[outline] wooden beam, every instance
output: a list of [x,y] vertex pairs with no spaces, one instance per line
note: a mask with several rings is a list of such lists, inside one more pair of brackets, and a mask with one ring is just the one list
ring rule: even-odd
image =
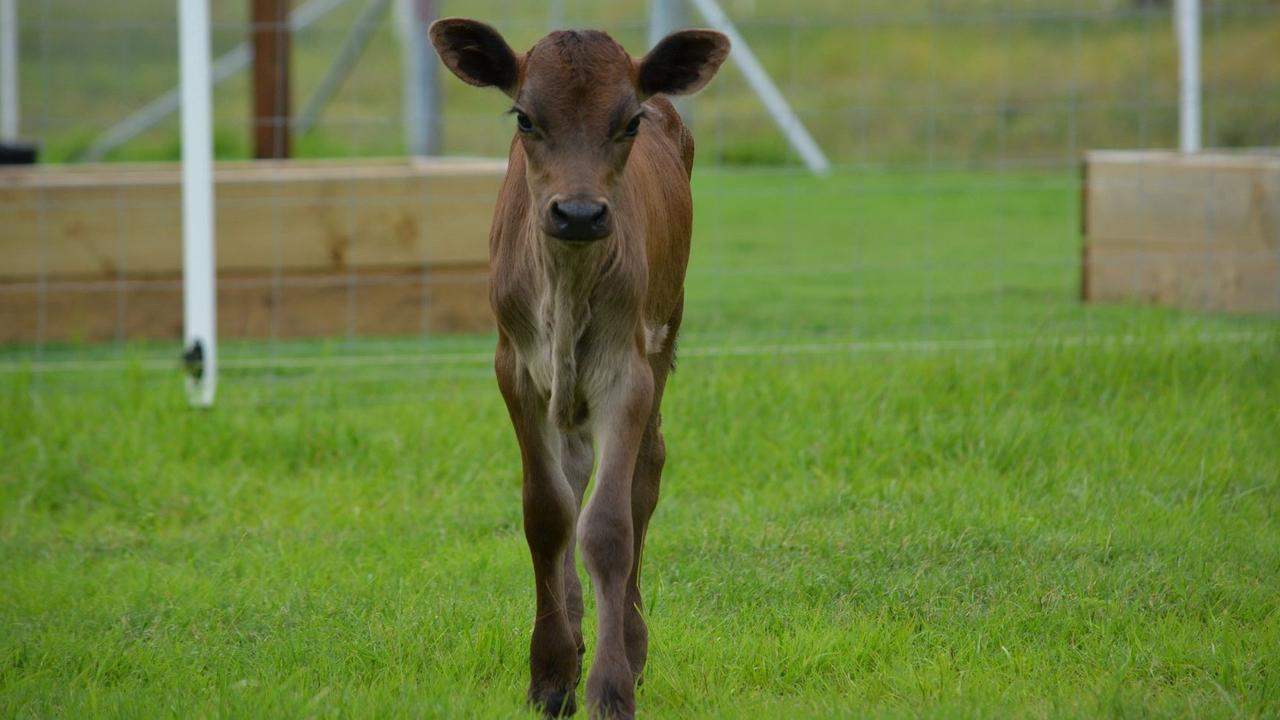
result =
[[251,0],[251,42],[253,54],[253,100],[252,117],[253,139],[253,157],[259,159],[278,159],[291,157],[290,60],[289,0]]
[[[493,327],[487,292],[487,263],[454,266],[335,274],[294,273],[278,276],[265,272],[221,274],[218,286],[218,335],[224,338],[257,339],[277,338],[410,336],[426,333],[462,333],[487,331]],[[43,284],[27,283],[0,286],[0,343],[75,341],[79,342],[179,338],[182,333],[182,286],[180,274],[133,281],[119,281],[58,279]]]
[[[501,161],[391,160],[387,161],[313,161],[218,163],[215,170],[216,218],[219,271],[344,272],[351,269],[388,269],[487,261],[488,228],[505,167]],[[176,165],[12,168],[0,172],[0,213],[7,223],[0,237],[0,282],[56,277],[99,278],[144,277],[181,271],[179,176]]]
[[[219,335],[246,338],[397,335],[478,331],[492,328],[487,296],[488,228],[506,165],[502,161],[415,160],[246,162],[217,164],[215,171],[219,288]],[[180,337],[182,317],[179,175],[176,165],[38,166],[0,169],[0,326],[0,342],[77,341]]]

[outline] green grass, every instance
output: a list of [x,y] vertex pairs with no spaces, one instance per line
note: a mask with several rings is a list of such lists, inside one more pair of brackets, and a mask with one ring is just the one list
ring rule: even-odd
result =
[[[670,461],[647,553],[646,588],[653,644],[640,710],[650,717],[1276,717],[1280,711],[1280,324],[1276,320],[1079,303],[1078,189],[1074,175],[1014,168],[1071,165],[1082,147],[1172,145],[1173,58],[1165,15],[1118,13],[994,24],[995,7],[955,1],[728,3],[764,61],[839,164],[896,171],[843,171],[823,180],[792,172],[698,171],[698,214],[680,366],[664,406]],[[0,347],[0,717],[520,717],[534,599],[519,518],[518,456],[485,357],[491,336],[226,343],[218,408],[202,413],[185,407],[168,343]],[[57,2],[21,4],[25,128],[39,127],[48,159],[66,160],[109,123],[173,81],[173,4]],[[1262,62],[1280,29],[1270,4],[1217,3],[1206,17],[1210,143],[1275,143],[1276,64]],[[302,155],[398,154],[397,47],[386,28],[315,134],[298,140]],[[788,162],[788,153],[733,73],[725,75],[696,106],[700,158],[710,165]],[[453,151],[496,155],[507,135],[500,97],[449,84],[447,141]],[[608,27],[634,48],[643,36],[638,3],[569,3],[571,22]],[[297,43],[298,88],[318,79],[357,3]],[[237,79],[218,92],[219,156],[244,156],[245,83]],[[545,27],[541,9],[501,0],[471,7],[525,45]],[[114,159],[160,159],[176,155],[175,125],[148,133]],[[217,49],[239,40],[245,4],[214,4]],[[328,364],[389,353],[409,356],[399,364]],[[84,370],[50,370],[55,360],[116,360]],[[1040,12],[1073,10],[1072,3],[1043,0]],[[277,370],[254,365],[264,355],[285,361]],[[951,19],[932,27],[927,6]]]
[[[803,357],[712,359],[690,350],[669,389],[665,426],[672,455],[647,552],[646,594],[654,643],[639,706],[650,717],[1166,716],[1273,717],[1280,712],[1280,447],[1280,334],[1224,344],[1161,328],[1124,344],[1037,344],[965,352],[896,350]],[[533,596],[519,518],[518,460],[498,395],[482,364],[452,372],[390,374],[341,370],[292,374],[292,400],[245,371],[232,374],[215,411],[189,411],[170,380],[137,370],[76,377],[5,375],[0,393],[0,714],[5,716],[504,717],[520,715]]]
[[[1280,326],[1273,317],[1237,318],[1132,306],[1082,306],[1078,301],[1077,187],[1071,175],[943,172],[841,173],[822,180],[787,172],[698,173],[698,215],[681,362],[664,407],[671,458],[647,554],[646,588],[654,646],[639,706],[651,717],[1162,716],[1270,717],[1280,714]],[[204,413],[184,406],[169,343],[2,349],[0,406],[0,716],[519,717],[534,599],[519,518],[518,457],[486,358],[491,336],[226,343],[219,406]],[[53,360],[116,360],[80,370],[51,370]],[[284,362],[274,370],[254,364],[266,355]]]

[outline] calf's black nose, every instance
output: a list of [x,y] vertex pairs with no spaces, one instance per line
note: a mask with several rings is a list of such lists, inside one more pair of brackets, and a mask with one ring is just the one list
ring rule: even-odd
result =
[[583,242],[601,239],[609,234],[609,211],[608,204],[591,199],[575,197],[553,201],[550,206],[550,234],[559,239],[578,242]]

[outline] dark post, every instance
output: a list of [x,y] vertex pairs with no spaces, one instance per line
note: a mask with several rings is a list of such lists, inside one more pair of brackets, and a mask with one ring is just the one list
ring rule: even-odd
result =
[[253,157],[258,159],[291,157],[290,121],[290,36],[288,22],[290,0],[251,0],[251,42],[253,53]]

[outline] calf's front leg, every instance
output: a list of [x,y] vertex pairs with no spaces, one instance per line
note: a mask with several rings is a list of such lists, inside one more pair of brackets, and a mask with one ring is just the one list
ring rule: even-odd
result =
[[550,717],[570,715],[576,710],[575,692],[580,670],[580,656],[566,607],[565,558],[573,537],[577,499],[562,470],[560,436],[547,422],[545,405],[531,392],[530,383],[520,381],[510,357],[500,348],[496,364],[500,388],[506,401],[521,451],[523,470],[522,492],[524,529],[531,555],[535,579],[536,613],[530,647],[530,672],[529,701]]
[[647,362],[637,354],[617,375],[612,385],[592,410],[593,428],[600,456],[596,487],[581,516],[577,534],[585,565],[593,584],[597,601],[598,629],[597,645],[587,683],[587,704],[594,717],[629,718],[634,717],[634,677],[627,653],[626,630],[628,583],[633,563],[634,546],[632,504],[632,480],[641,441],[652,406],[654,383],[652,372]]

